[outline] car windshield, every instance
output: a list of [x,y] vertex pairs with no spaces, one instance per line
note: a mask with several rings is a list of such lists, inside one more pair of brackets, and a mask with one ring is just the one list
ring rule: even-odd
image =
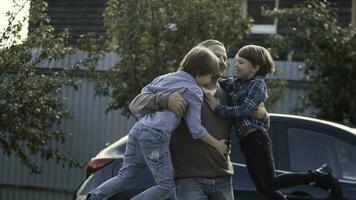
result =
[[95,158],[117,158],[122,157],[125,152],[127,139],[127,136],[124,137],[112,144],[107,147],[100,152]]

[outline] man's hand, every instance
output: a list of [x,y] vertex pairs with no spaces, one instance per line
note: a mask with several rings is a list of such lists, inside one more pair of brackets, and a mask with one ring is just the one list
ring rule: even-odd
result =
[[215,97],[208,93],[205,93],[207,102],[211,110],[214,111],[215,109],[220,103],[219,99],[216,99]]
[[253,116],[253,117],[258,119],[263,120],[266,118],[267,112],[267,111],[263,103],[262,103],[258,105],[257,109],[253,112],[252,111],[251,116]]
[[181,95],[185,92],[187,88],[182,88],[177,91],[169,95],[168,100],[168,106],[169,110],[175,113],[177,117],[182,117],[184,114],[188,105],[188,104],[185,100]]

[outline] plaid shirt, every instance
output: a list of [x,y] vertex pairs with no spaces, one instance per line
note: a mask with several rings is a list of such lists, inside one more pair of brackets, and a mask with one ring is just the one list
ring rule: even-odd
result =
[[214,112],[222,118],[230,117],[234,118],[234,125],[239,137],[243,134],[245,129],[251,127],[259,129],[267,134],[267,128],[268,124],[264,123],[264,122],[249,115],[256,110],[259,104],[264,102],[268,97],[266,84],[263,76],[256,76],[251,79],[247,80],[233,79],[222,79],[218,81],[220,85],[227,93],[229,97],[229,103],[231,106],[218,105]]
[[[147,85],[142,89],[141,93],[149,93],[153,94],[164,93],[172,93],[184,87],[188,88],[182,95],[189,105],[184,116],[185,121],[193,138],[198,139],[202,137],[207,134],[207,130],[201,125],[201,109],[203,102],[203,92],[201,88],[197,85],[195,78],[186,72],[178,70],[178,71],[160,76],[154,79],[151,83]],[[172,111],[168,110],[159,110],[161,111],[152,112],[145,115],[140,119],[141,123],[152,128],[157,129],[171,133],[179,124],[182,118],[178,118]]]

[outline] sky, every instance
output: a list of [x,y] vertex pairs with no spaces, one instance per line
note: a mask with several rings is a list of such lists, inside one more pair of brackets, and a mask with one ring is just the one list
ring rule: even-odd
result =
[[[16,12],[18,11],[20,7],[13,3],[13,0],[0,0],[1,1],[0,12],[0,34],[1,36],[4,31],[4,30],[7,26],[8,22],[8,17],[6,17],[6,13],[7,11]],[[23,18],[24,16],[28,16],[29,2],[30,1],[28,1],[24,9],[20,12],[16,21]],[[25,23],[22,31],[21,34],[22,37],[25,38],[27,31],[27,23]],[[26,0],[15,0],[19,5],[23,5],[24,2],[26,2]],[[4,41],[0,42],[3,43]]]

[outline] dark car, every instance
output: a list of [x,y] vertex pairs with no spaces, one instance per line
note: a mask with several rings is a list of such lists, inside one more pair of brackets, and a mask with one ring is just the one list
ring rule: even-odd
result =
[[[334,174],[339,180],[342,186],[344,200],[356,200],[356,130],[346,126],[339,124],[307,117],[303,117],[292,115],[270,114],[271,118],[271,124],[269,132],[273,142],[275,164],[277,169],[276,173],[287,173],[291,171],[295,172],[318,168],[325,163],[333,170]],[[108,179],[116,175],[121,167],[127,139],[127,135],[121,139],[103,150],[89,162],[87,169],[87,177],[78,188],[75,194],[74,199],[79,195],[87,194],[91,190]],[[256,193],[254,186],[245,167],[243,155],[241,154],[236,136],[232,134],[231,144],[232,142],[231,158],[234,168],[233,185],[235,197],[240,200],[248,200],[263,199],[260,195]],[[312,199],[319,200],[334,199],[326,192],[317,187],[307,186],[296,186],[280,190],[290,199],[295,200],[303,200]],[[128,189],[111,197],[109,200],[121,200],[128,199],[139,192],[144,190],[154,184],[152,177],[147,167],[137,176]]]

